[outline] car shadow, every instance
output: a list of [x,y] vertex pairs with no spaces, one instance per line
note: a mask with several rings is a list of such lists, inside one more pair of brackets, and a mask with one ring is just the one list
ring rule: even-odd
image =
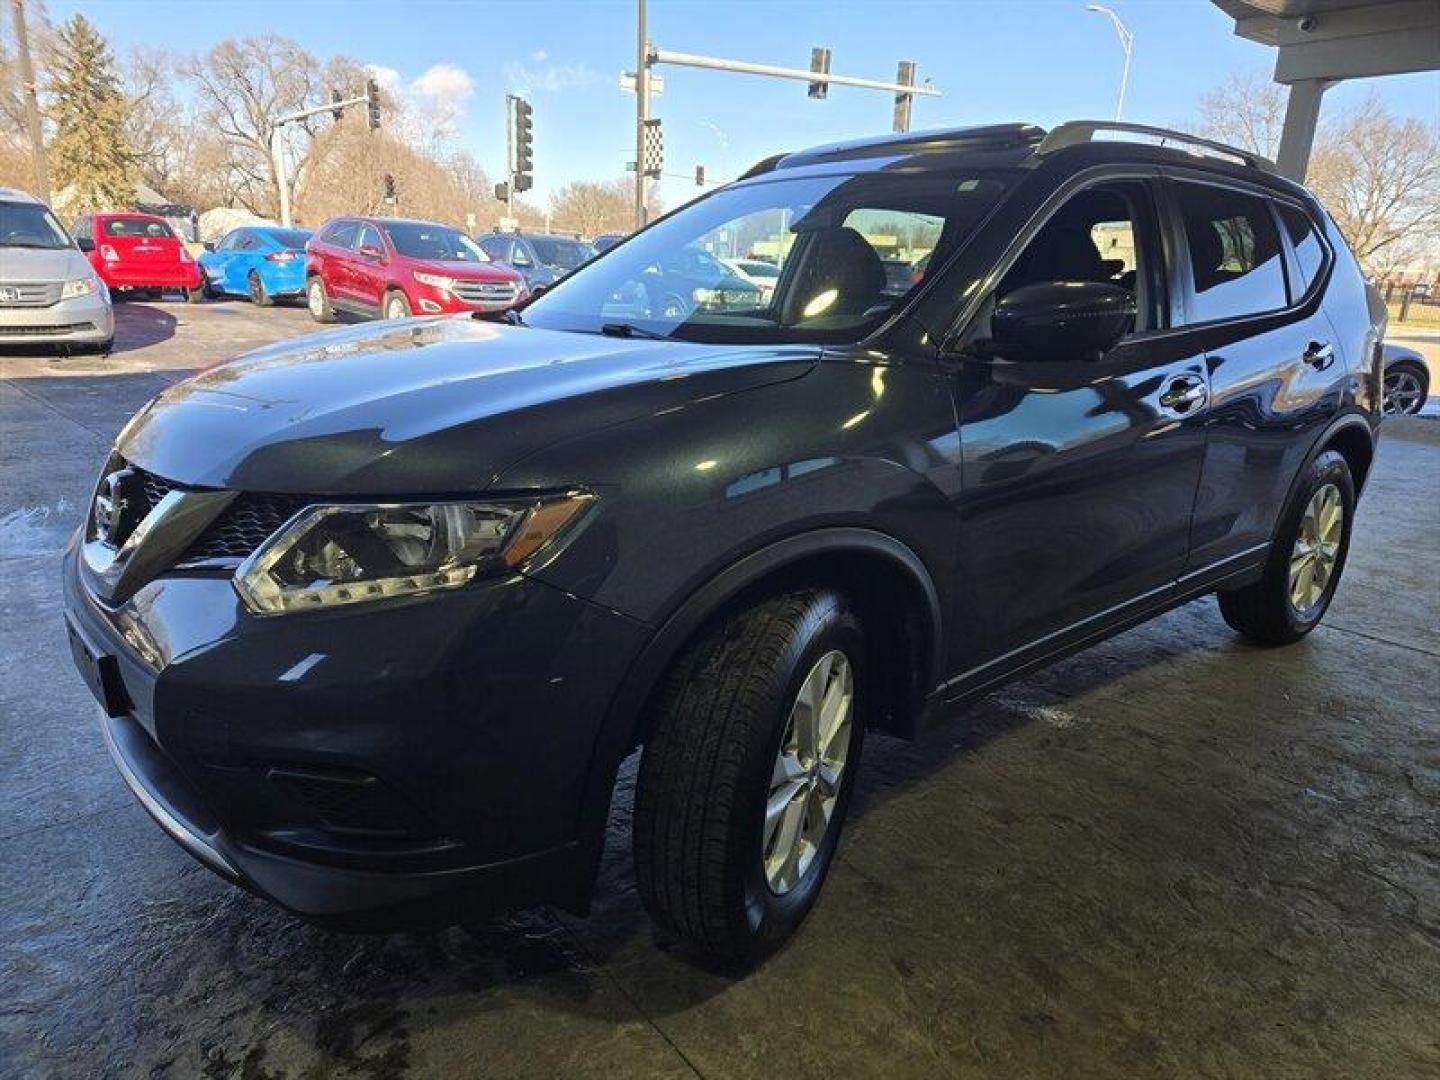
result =
[[[138,350],[167,341],[175,336],[178,320],[176,316],[150,302],[135,302],[123,301],[114,305],[115,333],[111,354]],[[26,357],[58,360],[85,355],[97,355],[91,346],[48,343],[31,345],[9,344],[0,345],[0,357]]]

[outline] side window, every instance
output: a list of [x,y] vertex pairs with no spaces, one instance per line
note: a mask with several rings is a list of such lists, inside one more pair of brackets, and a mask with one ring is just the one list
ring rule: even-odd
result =
[[350,248],[354,246],[359,227],[357,222],[350,221],[341,221],[328,226],[324,231],[321,238],[325,243],[342,248]]
[[374,226],[366,225],[360,228],[358,239],[354,247],[358,250],[368,247],[376,249],[382,253],[387,250],[378,230]]
[[504,238],[491,236],[485,238],[478,243],[481,248],[490,259],[498,261],[508,261],[508,243]]
[[879,258],[885,274],[884,297],[897,298],[908,292],[923,276],[931,255],[940,240],[944,225],[944,217],[907,211],[861,208],[848,212],[841,225],[855,231],[869,244]]
[[226,235],[216,246],[215,250],[218,252],[224,252],[234,250],[242,234],[237,230]]
[[996,301],[1025,286],[1054,282],[1106,284],[1133,294],[1136,310],[1135,332],[1165,326],[1163,306],[1163,272],[1156,242],[1155,216],[1149,186],[1135,180],[1100,184],[1080,191],[1054,213],[1018,257],[996,290]]
[[1292,291],[1292,300],[1298,300],[1308,291],[1323,269],[1328,252],[1313,221],[1307,213],[1294,205],[1286,203],[1277,203],[1276,206],[1283,226],[1296,256],[1300,274],[1300,280]]
[[1283,309],[1288,303],[1283,260],[1275,221],[1266,199],[1212,185],[1180,182],[1175,189],[1187,241],[1194,294],[1190,320],[1198,323],[1246,316]]

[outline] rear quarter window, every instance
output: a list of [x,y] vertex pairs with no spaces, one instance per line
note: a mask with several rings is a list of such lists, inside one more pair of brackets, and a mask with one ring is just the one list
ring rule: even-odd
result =
[[1295,254],[1299,269],[1300,279],[1293,290],[1295,300],[1305,295],[1324,270],[1329,253],[1312,218],[1299,207],[1285,203],[1276,203],[1281,221]]

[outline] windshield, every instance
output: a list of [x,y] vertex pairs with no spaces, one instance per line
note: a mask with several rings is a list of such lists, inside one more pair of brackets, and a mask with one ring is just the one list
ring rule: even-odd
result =
[[595,252],[589,245],[576,241],[562,240],[546,237],[534,237],[531,241],[539,261],[548,266],[565,270],[572,270],[592,258]]
[[475,243],[458,230],[447,226],[414,222],[387,224],[385,229],[394,247],[401,255],[418,260],[471,262],[480,263],[490,261]]
[[[720,190],[661,220],[600,260],[580,267],[523,309],[525,323],[548,329],[601,332],[620,324],[647,336],[733,342],[847,342],[861,339],[898,308],[924,274],[915,267],[939,248],[944,255],[966,240],[1011,184],[1016,173],[939,169],[922,173],[874,171],[862,174],[770,179]],[[729,268],[722,260],[753,260],[775,266],[777,277],[765,290]]]
[[37,203],[6,201],[0,201],[0,247],[56,250],[71,247],[71,240],[69,235],[45,206]]

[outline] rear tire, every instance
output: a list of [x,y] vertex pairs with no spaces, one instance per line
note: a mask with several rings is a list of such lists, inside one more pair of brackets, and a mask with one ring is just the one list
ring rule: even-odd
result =
[[306,289],[307,306],[314,320],[322,324],[335,322],[335,315],[322,280],[318,277],[312,277],[307,280]]
[[252,272],[248,275],[247,284],[250,300],[256,307],[268,307],[273,305],[274,301],[267,292],[263,282],[258,273]]
[[632,841],[639,892],[649,912],[661,925],[695,949],[725,961],[753,963],[781,946],[798,927],[818,897],[838,844],[863,744],[865,676],[861,625],[838,593],[814,588],[769,598],[718,627],[676,661],[662,689],[639,770]]
[[195,288],[188,288],[184,290],[186,302],[190,304],[199,304],[204,302],[207,298],[206,288],[202,285]]
[[[1261,579],[1249,586],[1217,593],[1222,616],[1231,627],[1254,642],[1267,645],[1283,645],[1299,640],[1319,624],[1339,583],[1347,556],[1356,502],[1354,482],[1346,459],[1336,451],[1326,450],[1312,462],[1279,526]],[[1340,516],[1336,524],[1330,515],[1337,506]]]

